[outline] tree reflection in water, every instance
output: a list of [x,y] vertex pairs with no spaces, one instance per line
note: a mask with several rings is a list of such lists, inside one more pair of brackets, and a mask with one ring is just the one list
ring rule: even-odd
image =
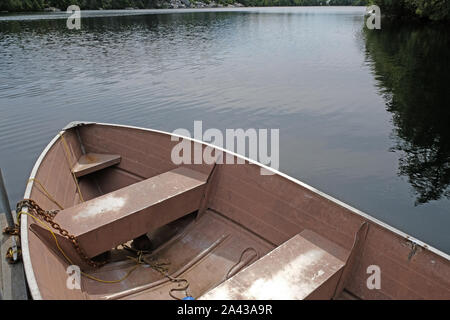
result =
[[416,205],[425,203],[445,197],[450,198],[450,46],[450,32],[446,26],[428,25],[405,25],[393,24],[383,21],[382,30],[365,30],[366,58],[371,65],[380,91],[386,101],[387,110],[392,113],[395,130],[393,135],[395,142],[394,151],[401,152],[401,157],[399,163],[399,174],[406,177],[416,193]]

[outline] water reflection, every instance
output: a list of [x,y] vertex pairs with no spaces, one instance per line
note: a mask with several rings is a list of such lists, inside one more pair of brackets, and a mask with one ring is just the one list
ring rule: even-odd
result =
[[382,32],[375,32],[365,29],[367,58],[372,62],[373,71],[376,77],[380,91],[386,101],[387,110],[393,114],[394,133],[393,137],[395,141],[394,151],[402,153],[399,162],[399,175],[405,176],[414,189],[416,196],[416,204],[422,204],[445,197],[450,198],[450,65],[448,61],[450,54],[450,32],[446,26],[403,25],[384,23]]

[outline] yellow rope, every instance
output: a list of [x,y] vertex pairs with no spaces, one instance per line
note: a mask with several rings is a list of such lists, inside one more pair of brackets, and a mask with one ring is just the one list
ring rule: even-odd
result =
[[[56,236],[54,232],[44,223],[39,219],[33,215],[29,213],[22,211],[17,214],[17,215],[18,222],[21,214],[24,214],[29,216],[39,223],[43,226],[50,232],[54,239],[57,247],[58,249],[63,255],[68,262],[72,265],[74,264],[71,259],[67,256],[63,249],[60,246]],[[97,278],[93,276],[82,271],[81,270],[81,274],[88,278],[98,282],[111,284],[118,283],[124,280],[135,270],[140,266],[140,263],[137,263],[136,265],[127,272],[125,276],[117,280],[105,280]]]
[[62,210],[64,209],[63,206],[58,203],[52,196],[39,180],[35,178],[30,178],[28,181],[28,183],[32,182],[36,182],[39,186],[41,188],[40,191],[44,193],[45,196],[53,202]]
[[[81,201],[84,202],[80,187],[79,188],[78,180],[73,171],[73,167],[72,165],[73,161],[71,153],[67,143],[63,135],[64,134],[59,133],[59,135],[63,143],[63,146],[65,150],[66,155],[66,159],[68,163],[69,167],[70,170],[80,197]],[[69,158],[70,156],[70,160]]]

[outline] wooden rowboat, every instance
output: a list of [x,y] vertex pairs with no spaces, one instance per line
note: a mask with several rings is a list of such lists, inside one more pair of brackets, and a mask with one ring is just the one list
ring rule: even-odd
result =
[[[34,200],[43,210],[60,210],[56,213],[39,213],[30,203],[21,208],[21,246],[28,285],[33,299],[182,299],[189,296],[199,299],[450,299],[450,264],[448,255],[345,204],[301,182],[246,158],[227,152],[234,159],[245,159],[245,164],[210,163],[175,165],[171,160],[171,151],[177,143],[170,133],[126,126],[92,123],[73,123],[58,134],[43,151],[33,169],[23,198]],[[216,156],[225,151],[189,138],[192,147],[213,148]],[[273,175],[261,175],[261,169],[272,171]],[[76,266],[78,266],[83,273],[78,279]]]

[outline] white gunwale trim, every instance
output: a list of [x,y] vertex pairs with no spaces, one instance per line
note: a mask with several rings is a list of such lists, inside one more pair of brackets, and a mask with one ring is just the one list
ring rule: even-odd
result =
[[[388,224],[377,219],[313,187],[286,174],[246,157],[212,144],[195,139],[159,130],[127,125],[91,122],[77,122],[77,124],[94,125],[98,125],[123,128],[134,129],[152,132],[176,137],[185,139],[211,147],[234,156],[240,158],[274,173],[311,191],[322,197],[327,199],[370,221],[427,250],[450,261],[450,255],[447,254],[415,238],[400,230],[393,227]],[[21,238],[22,254],[27,281],[33,299],[38,300],[42,299],[34,273],[30,257],[28,242],[28,215],[21,215]],[[60,131],[45,148],[37,160],[30,175],[30,179],[35,177],[38,170],[43,160],[51,148],[59,138],[59,135],[65,131]],[[27,185],[24,198],[29,198],[34,183],[30,181]],[[70,124],[65,128],[71,128]]]
[[[26,277],[32,298],[35,300],[43,300],[37,283],[32,265],[29,249],[28,242],[28,215],[20,215],[21,221],[21,242],[22,256],[24,267]],[[35,164],[31,172],[29,179],[35,178],[37,172],[43,160],[53,145],[55,144],[59,137],[59,132],[45,148],[40,155]],[[24,199],[30,198],[31,192],[35,181],[28,181],[24,195]],[[28,212],[27,207],[22,211]]]

